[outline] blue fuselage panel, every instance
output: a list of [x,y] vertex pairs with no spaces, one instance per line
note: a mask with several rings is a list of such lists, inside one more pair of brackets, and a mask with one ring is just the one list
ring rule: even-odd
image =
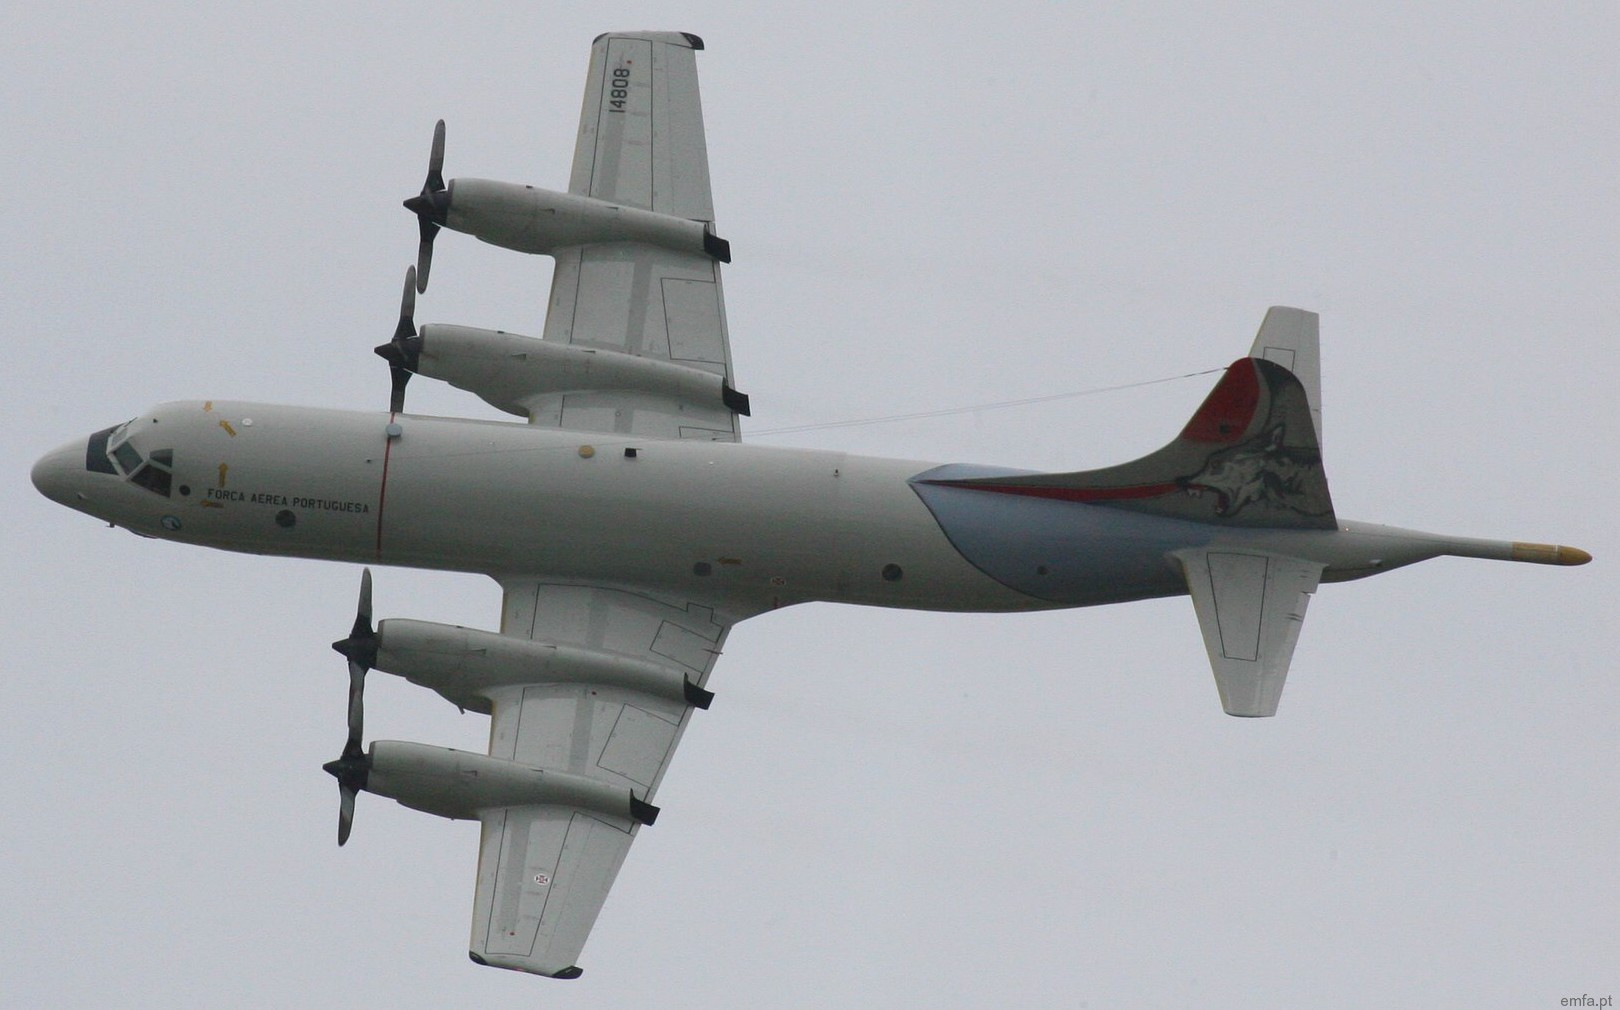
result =
[[1061,606],[1081,606],[1186,594],[1185,579],[1169,552],[1207,544],[1217,530],[1206,525],[1084,503],[998,493],[980,488],[943,485],[935,482],[1026,475],[1028,471],[952,463],[916,475],[910,483],[956,549],[981,571],[1012,589]]

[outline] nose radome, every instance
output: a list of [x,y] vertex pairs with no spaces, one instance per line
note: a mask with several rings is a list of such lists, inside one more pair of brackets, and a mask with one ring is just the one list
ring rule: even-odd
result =
[[80,474],[85,472],[84,460],[86,449],[85,440],[78,440],[60,447],[40,458],[31,469],[31,480],[39,492],[53,501],[76,508],[83,499],[77,495]]

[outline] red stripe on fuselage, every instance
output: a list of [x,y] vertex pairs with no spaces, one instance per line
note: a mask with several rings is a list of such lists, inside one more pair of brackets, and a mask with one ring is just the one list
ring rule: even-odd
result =
[[950,481],[928,481],[934,485],[1075,502],[1100,502],[1152,498],[1180,490],[1180,484],[1166,483],[1120,487],[1085,488]]
[[[383,522],[389,466],[392,445],[394,441],[393,437],[385,435],[385,450],[378,497],[376,542],[376,558],[381,561],[383,542]],[[394,422],[396,415],[391,413],[389,420],[390,427]]]

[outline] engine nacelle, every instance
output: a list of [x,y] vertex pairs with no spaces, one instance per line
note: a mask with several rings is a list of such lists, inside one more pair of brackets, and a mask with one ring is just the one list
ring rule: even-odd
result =
[[578,195],[540,189],[531,186],[473,178],[459,178],[449,182],[444,225],[494,245],[526,253],[553,254],[559,248],[610,242],[639,242],[706,256],[721,262],[730,263],[730,244],[714,234],[710,224]]
[[527,418],[540,399],[570,393],[609,391],[638,392],[682,403],[727,409],[746,416],[749,412],[748,397],[731,388],[722,375],[662,360],[609,350],[574,346],[501,331],[431,323],[420,328],[421,349],[416,373],[442,380],[473,393],[500,410]]
[[654,823],[659,809],[635,797],[631,791],[571,773],[535,768],[481,754],[411,742],[375,741],[370,747],[365,791],[393,799],[410,808],[450,819],[477,819],[483,811],[512,806],[547,805],[578,807],[610,817],[647,824]]
[[713,695],[692,682],[682,671],[624,655],[574,646],[533,641],[459,626],[413,620],[391,619],[378,623],[379,648],[374,667],[435,691],[459,707],[487,714],[491,713],[490,693],[498,688],[548,683],[585,683],[629,690],[705,709],[711,704]]

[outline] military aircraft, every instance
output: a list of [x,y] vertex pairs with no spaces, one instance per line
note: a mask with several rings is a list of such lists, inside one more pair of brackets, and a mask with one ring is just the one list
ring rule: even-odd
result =
[[[1028,611],[1190,595],[1227,714],[1273,716],[1310,596],[1320,583],[1355,580],[1443,554],[1573,566],[1591,558],[1573,547],[1443,536],[1338,518],[1322,466],[1317,315],[1296,308],[1270,308],[1248,355],[1235,361],[1172,442],[1142,459],[1097,471],[1044,473],[743,444],[738,420],[751,406],[735,385],[720,279],[731,248],[716,234],[696,73],[696,35],[616,32],[594,40],[569,192],[443,175],[444,123],[435,128],[425,186],[405,204],[419,219],[418,263],[408,270],[397,331],[377,352],[389,362],[393,387],[387,412],[316,409],[216,400],[170,403],[61,447],[35,464],[32,481],[50,499],[143,536],[251,553],[485,573],[504,589],[499,633],[415,620],[373,620],[368,568],[351,632],[333,646],[349,660],[348,736],[340,757],[325,766],[340,784],[339,845],[349,837],[357,793],[370,792],[432,814],[482,823],[469,954],[478,963],[568,979],[634,837],[657,817],[656,792],[693,711],[710,707],[709,675],[732,626],[748,617],[808,600],[947,611]],[[428,283],[434,237],[444,228],[557,261],[542,337],[414,321],[414,300]],[[492,718],[487,755],[394,740],[363,745],[364,678],[376,668]],[[434,417],[404,411],[411,376],[442,378],[527,423]]]

